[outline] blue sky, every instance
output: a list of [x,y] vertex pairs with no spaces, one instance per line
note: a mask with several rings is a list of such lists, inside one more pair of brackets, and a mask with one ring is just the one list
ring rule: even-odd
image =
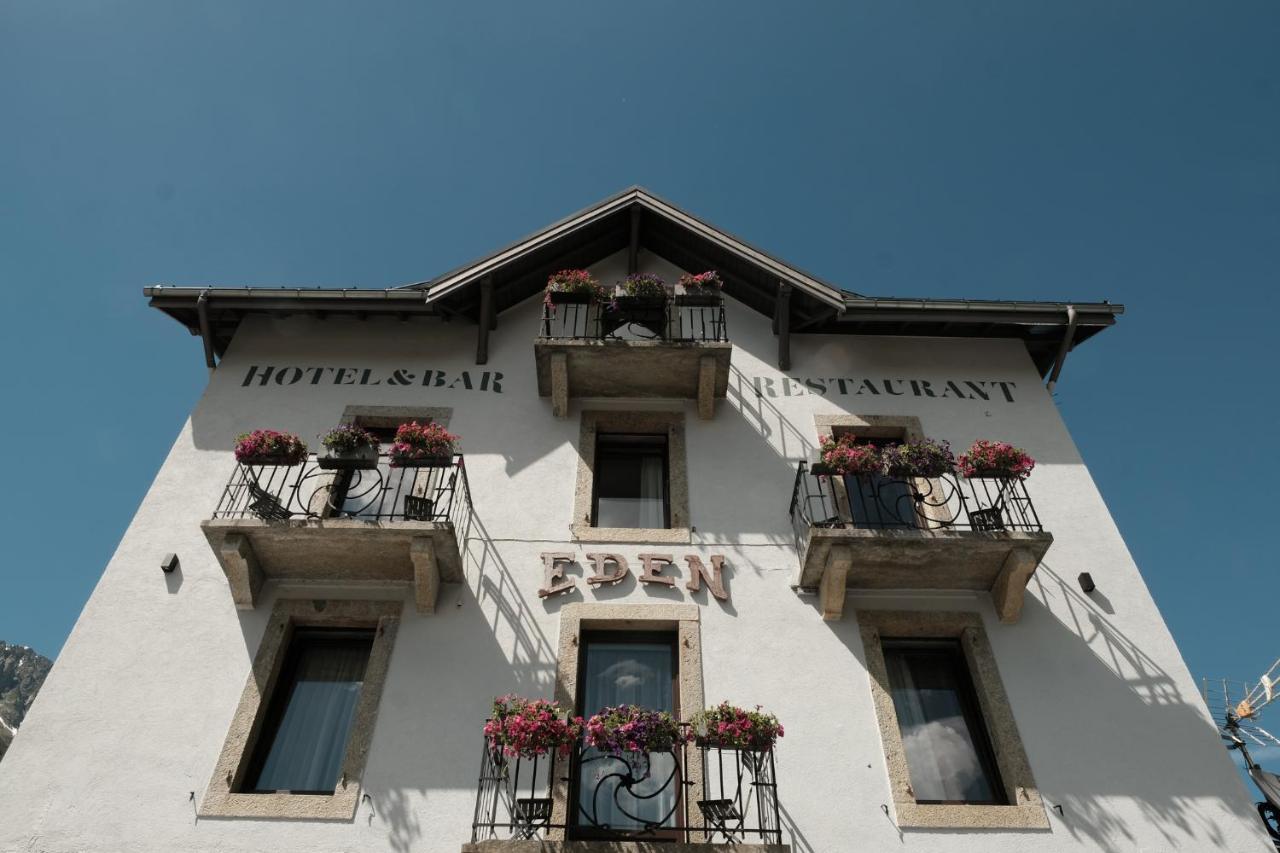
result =
[[146,283],[389,287],[433,276],[636,182],[818,275],[863,294],[1118,301],[1130,306],[1121,324],[1071,355],[1058,393],[1062,411],[1195,674],[1255,678],[1280,651],[1273,542],[1277,381],[1272,367],[1280,224],[1280,6],[1272,0],[1224,3],[1007,2],[673,3],[314,3],[6,2],[0,6],[0,291],[6,324],[0,342],[7,488],[1,489],[0,637],[55,656],[206,378],[198,342],[143,302]]

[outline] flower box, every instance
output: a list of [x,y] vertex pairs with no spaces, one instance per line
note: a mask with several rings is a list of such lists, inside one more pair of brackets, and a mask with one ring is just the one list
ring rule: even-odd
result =
[[595,297],[592,293],[568,291],[551,291],[546,294],[546,301],[555,305],[578,304],[590,304],[595,301]]
[[882,450],[887,476],[900,479],[931,478],[955,473],[955,460],[947,442],[925,438],[920,440],[888,445]]
[[689,739],[670,713],[629,705],[605,708],[586,721],[585,728],[585,741],[589,747],[614,756],[620,756],[625,753],[656,753],[671,752]]
[[1018,480],[1028,478],[1035,466],[1035,460],[1023,450],[1004,442],[997,442],[986,440],[978,440],[963,454],[957,459],[957,466],[961,474],[967,478],[974,479],[980,478]]
[[688,307],[717,307],[721,305],[723,301],[721,294],[717,293],[691,293],[687,292],[674,297],[674,302],[677,306]]
[[320,468],[328,470],[369,470],[377,467],[379,457],[378,448],[374,446],[365,446],[349,450],[338,450],[330,449],[316,460]]
[[447,467],[453,464],[454,446],[459,437],[449,433],[442,427],[434,423],[420,424],[415,422],[400,425],[389,453],[391,467]]
[[392,467],[405,468],[421,468],[450,467],[453,463],[453,455],[445,455],[441,456],[422,456],[418,457],[408,456],[392,456],[390,464]]
[[292,466],[300,464],[306,459],[308,451],[305,443],[295,435],[273,430],[255,430],[237,437],[234,452],[235,457],[242,465],[257,466]]
[[718,705],[699,712],[690,720],[698,746],[758,753],[772,749],[778,738],[783,736],[785,730],[774,715],[762,712],[758,705],[755,710],[748,710],[723,702]]
[[538,699],[532,700],[513,695],[507,695],[494,699],[491,716],[484,726],[484,732],[492,746],[495,763],[502,767],[505,757],[534,758],[552,752],[567,756],[582,732],[582,719],[566,715],[557,702]]
[[602,288],[589,271],[582,269],[565,269],[550,275],[545,287],[544,304],[550,306],[561,304],[588,304],[600,300],[604,294]]
[[710,307],[722,304],[721,291],[724,283],[716,271],[710,270],[697,274],[683,274],[676,283],[684,290],[682,294],[676,297],[676,304],[681,305]]

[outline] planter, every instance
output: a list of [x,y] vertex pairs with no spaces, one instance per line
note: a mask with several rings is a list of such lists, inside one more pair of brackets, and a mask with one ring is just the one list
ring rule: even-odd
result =
[[817,476],[830,476],[840,473],[834,470],[831,465],[821,462],[816,462],[810,468],[810,473]]
[[589,293],[566,291],[551,291],[546,294],[548,301],[552,304],[591,304],[595,299],[594,295]]
[[683,307],[719,307],[722,303],[722,295],[718,293],[686,293],[681,295],[677,295],[674,299],[676,305]]
[[378,448],[373,446],[366,446],[347,451],[338,451],[330,450],[318,458],[317,462],[320,468],[328,470],[366,470],[376,468],[378,463]]
[[453,455],[435,456],[410,458],[404,457],[393,457],[390,462],[391,467],[406,468],[420,468],[449,467],[453,466]]
[[606,336],[623,325],[630,324],[646,328],[658,338],[666,336],[668,322],[667,311],[667,299],[663,297],[644,297],[618,296],[610,303],[605,303],[602,314],[601,332]]
[[976,472],[966,475],[967,479],[986,479],[1009,480],[1021,479],[1018,475],[1006,470],[1004,471],[990,470]]
[[269,456],[251,457],[238,460],[241,465],[257,467],[261,466],[290,467],[301,464],[303,460],[294,459],[287,455],[273,455]]

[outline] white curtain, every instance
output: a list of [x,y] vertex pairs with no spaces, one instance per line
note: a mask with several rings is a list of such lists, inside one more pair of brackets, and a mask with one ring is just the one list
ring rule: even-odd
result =
[[899,723],[915,798],[922,801],[991,802],[995,799],[990,782],[983,768],[964,712],[954,659],[951,655],[894,652],[886,649],[885,657],[895,709]]
[[645,456],[641,458],[640,481],[640,497],[638,503],[638,522],[636,526],[640,528],[663,528],[667,525],[664,516],[664,467],[662,458],[658,456]]
[[370,647],[369,641],[355,641],[348,643],[321,643],[301,649],[291,684],[280,685],[289,691],[286,707],[258,777],[252,788],[262,791],[332,791],[337,782],[363,680]]
[[[578,825],[588,827],[607,825],[613,829],[629,830],[643,828],[643,821],[657,822],[673,812],[678,780],[668,782],[675,768],[675,758],[669,754],[657,754],[644,758],[630,753],[619,759],[585,749],[580,777]],[[591,642],[587,648],[584,684],[583,716],[588,717],[608,706],[631,705],[670,712],[674,710],[672,687],[673,679],[671,646],[663,643],[650,644]],[[611,775],[630,772],[640,777],[648,760],[649,779],[628,789],[619,789],[619,779]],[[674,814],[664,824],[674,826]]]

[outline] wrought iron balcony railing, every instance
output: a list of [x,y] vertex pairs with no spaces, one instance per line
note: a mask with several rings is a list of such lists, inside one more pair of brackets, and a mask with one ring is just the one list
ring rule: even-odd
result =
[[446,464],[418,467],[391,467],[387,458],[382,456],[374,469],[337,470],[322,467],[315,455],[296,466],[238,464],[229,479],[213,518],[218,519],[259,519],[267,521],[309,520],[335,518],[385,522],[398,521],[460,522],[472,512],[469,488],[462,454],[456,454]]
[[544,305],[538,335],[540,339],[600,340],[647,340],[680,343],[728,342],[723,296],[718,295],[708,296],[681,296],[667,300],[652,301],[620,297],[608,303],[564,302]]
[[756,751],[719,748],[695,743],[682,745],[668,753],[626,753],[619,757],[605,754],[577,742],[567,757],[551,754],[530,758],[508,757],[486,736],[473,823],[472,842],[501,839],[522,840],[536,839],[665,840],[689,843],[782,844],[773,749]]
[[897,479],[884,476],[858,475],[817,475],[802,461],[798,466],[789,509],[798,546],[806,539],[811,528],[859,528],[881,530],[935,530],[942,529],[984,532],[1014,531],[1041,532],[1042,526],[1023,480],[1008,478],[965,478],[950,474],[932,478]]

